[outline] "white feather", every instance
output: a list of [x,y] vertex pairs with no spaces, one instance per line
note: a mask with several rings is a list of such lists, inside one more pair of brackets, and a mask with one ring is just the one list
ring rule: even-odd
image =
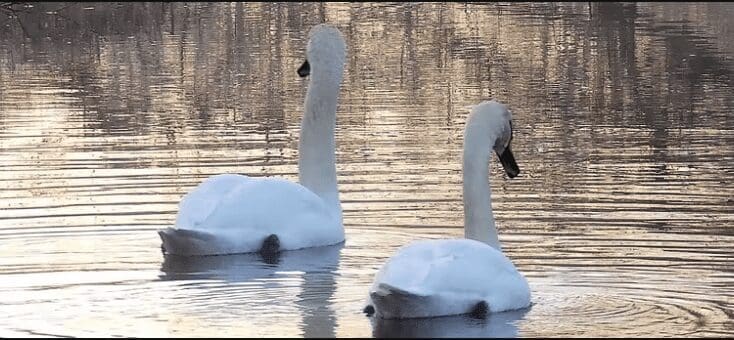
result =
[[490,100],[473,108],[465,130],[464,159],[464,171],[465,239],[433,240],[418,241],[403,247],[385,263],[375,277],[367,303],[373,306],[378,317],[388,319],[416,318],[468,314],[481,302],[487,303],[488,311],[493,313],[524,308],[530,305],[530,290],[527,282],[501,250],[491,208],[491,197],[488,179],[491,151],[497,140],[505,137],[504,131],[509,128],[511,113],[501,104]]
[[159,231],[163,248],[167,253],[179,255],[205,255],[247,253],[260,250],[265,239],[271,235],[277,235],[279,242],[279,250],[291,250],[311,247],[331,245],[344,241],[341,206],[338,193],[336,174],[334,132],[336,121],[336,107],[345,59],[346,47],[341,33],[334,27],[323,24],[315,26],[310,32],[307,50],[307,59],[311,68],[299,143],[299,184],[278,178],[257,178],[233,174],[216,175],[207,179],[184,197],[180,203],[175,227]]

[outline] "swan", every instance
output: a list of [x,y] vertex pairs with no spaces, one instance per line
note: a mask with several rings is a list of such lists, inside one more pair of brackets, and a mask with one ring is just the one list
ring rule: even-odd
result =
[[306,60],[296,72],[302,77],[310,76],[305,100],[299,140],[299,184],[281,178],[265,177],[250,177],[238,174],[220,174],[207,178],[181,199],[174,227],[169,227],[158,231],[162,241],[163,253],[186,256],[219,255],[257,252],[273,254],[280,251],[338,244],[344,241],[344,230],[342,220],[342,212],[337,185],[335,158],[335,131],[337,102],[346,54],[346,46],[342,35],[337,28],[327,24],[319,24],[310,30],[306,53]]
[[530,290],[527,281],[502,252],[491,207],[491,193],[488,179],[491,148],[495,151],[507,175],[512,179],[520,173],[510,147],[512,136],[512,115],[505,105],[492,100],[483,102],[473,108],[465,126],[463,157],[463,193],[465,238],[459,239],[416,241],[400,248],[394,256],[387,260],[375,276],[364,312],[385,319],[404,319],[469,314],[482,318],[487,314],[520,309],[530,306]]

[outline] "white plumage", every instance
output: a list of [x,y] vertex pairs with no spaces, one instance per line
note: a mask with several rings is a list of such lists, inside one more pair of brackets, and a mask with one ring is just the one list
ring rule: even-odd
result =
[[493,313],[524,308],[530,305],[530,290],[527,282],[501,250],[491,208],[491,197],[488,179],[491,150],[495,149],[509,177],[517,176],[519,170],[510,149],[510,142],[512,138],[511,113],[500,103],[489,101],[474,107],[466,125],[465,133],[463,174],[464,180],[465,239],[433,240],[416,241],[399,249],[397,253],[385,263],[376,275],[371,289],[367,309],[373,308],[378,317],[388,319],[417,318],[454,315],[478,312],[489,312]]
[[294,183],[281,178],[255,177],[233,174],[223,174],[210,177],[185,196],[180,203],[175,227],[159,231],[165,253],[187,256],[244,253],[260,251],[267,247],[271,251],[290,250],[337,244],[344,241],[341,206],[338,193],[335,164],[335,150],[334,135],[337,101],[344,66],[346,47],[341,33],[329,24],[316,25],[310,32],[307,50],[307,60],[297,73],[302,76],[310,75],[299,141],[299,183]]

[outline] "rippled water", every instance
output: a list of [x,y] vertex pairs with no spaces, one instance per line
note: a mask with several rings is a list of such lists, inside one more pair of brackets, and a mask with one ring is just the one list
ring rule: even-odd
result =
[[[45,4],[0,6],[0,315],[0,336],[55,335],[78,336],[646,336],[734,336],[734,116],[734,26],[730,4],[556,4],[139,4]],[[250,255],[197,258],[162,257],[157,229],[173,225],[179,199],[207,176],[227,172],[297,179],[297,139],[306,82],[295,75],[303,59],[307,29],[323,20],[339,26],[348,42],[348,61],[338,109],[337,166],[347,240],[345,245],[285,253],[273,261]],[[529,281],[534,298],[531,309],[493,315],[483,322],[462,317],[387,322],[367,318],[360,312],[375,271],[398,247],[415,239],[462,237],[460,144],[467,106],[492,97],[508,104],[514,112],[514,152],[523,173],[509,181],[494,162],[491,175],[495,211],[505,252]]]

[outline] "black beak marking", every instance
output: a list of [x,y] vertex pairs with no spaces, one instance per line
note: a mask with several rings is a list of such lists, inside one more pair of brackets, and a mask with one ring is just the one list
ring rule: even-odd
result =
[[520,172],[519,166],[517,164],[511,150],[510,144],[513,136],[512,123],[511,121],[509,122],[510,128],[510,137],[507,145],[505,149],[501,153],[497,153],[499,159],[503,167],[509,178],[513,178],[517,176]]
[[305,60],[303,64],[301,66],[297,71],[298,75],[303,78],[304,77],[308,76],[310,73],[310,65],[308,61],[309,60]]
[[513,155],[509,144],[500,155],[500,153],[497,154],[502,165],[509,178],[514,178],[521,172],[517,164]]

